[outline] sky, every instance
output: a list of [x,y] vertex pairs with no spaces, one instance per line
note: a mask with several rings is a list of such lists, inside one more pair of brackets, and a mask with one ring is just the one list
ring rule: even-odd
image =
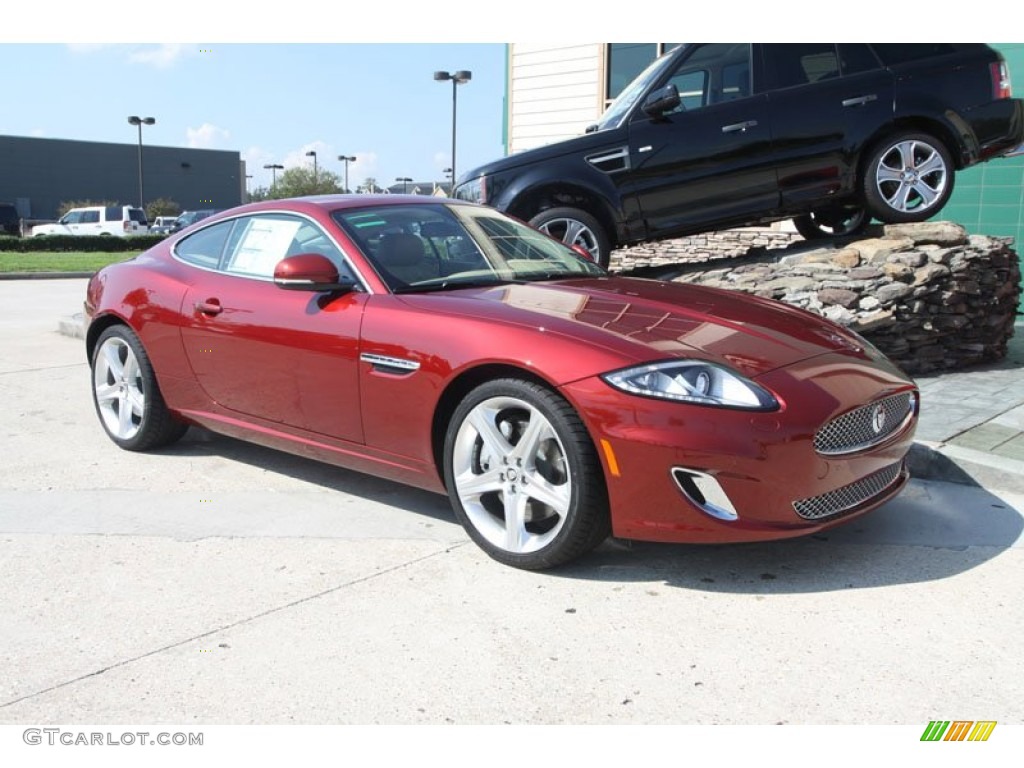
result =
[[344,176],[339,154],[358,158],[349,164],[349,185],[353,188],[369,176],[386,187],[398,176],[420,181],[444,179],[443,170],[451,165],[452,83],[433,81],[433,71],[471,70],[473,79],[457,88],[457,173],[504,155],[502,135],[506,53],[504,44],[285,44],[210,43],[188,44],[5,44],[0,44],[0,72],[32,72],[33,103],[29,109],[4,109],[0,114],[0,135],[9,135],[136,144],[139,130],[128,123],[127,116],[155,117],[156,124],[142,127],[144,145],[236,150],[246,162],[251,188],[271,185],[271,173],[263,165],[312,165],[306,152],[315,150],[318,168]]
[[[0,69],[8,86],[0,110],[0,134],[136,144],[139,130],[126,122],[129,115],[156,118],[155,125],[142,127],[144,145],[237,150],[247,165],[251,188],[271,185],[271,172],[262,166],[312,164],[305,152],[316,151],[318,167],[343,175],[342,154],[358,158],[348,166],[350,188],[370,177],[386,187],[400,177],[439,181],[451,163],[452,84],[433,81],[434,70],[471,70],[473,80],[458,87],[457,174],[504,155],[503,133],[507,42],[518,41],[564,43],[682,38],[784,40],[825,36],[847,39],[948,39],[950,30],[911,9],[899,10],[880,0],[860,0],[857,14],[830,13],[828,21],[794,10],[821,5],[795,0],[738,3],[728,15],[714,14],[709,7],[697,18],[664,17],[663,5],[641,1],[622,14],[595,14],[593,2],[524,0],[501,4],[415,4],[391,0],[341,4],[297,0],[277,5],[220,7],[209,1],[178,0],[170,7],[125,6],[127,17],[83,13],[80,2],[50,0],[43,21],[38,5],[7,3],[0,26]],[[958,36],[985,41],[992,33],[980,20],[958,20]]]

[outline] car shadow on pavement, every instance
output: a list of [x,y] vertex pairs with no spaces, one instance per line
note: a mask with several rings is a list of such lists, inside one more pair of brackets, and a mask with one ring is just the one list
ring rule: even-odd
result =
[[214,456],[246,464],[264,471],[280,474],[300,481],[395,507],[439,520],[456,522],[447,497],[434,493],[322,462],[214,433],[193,425],[179,442],[169,447],[151,452],[168,456],[185,456],[189,457]]
[[559,577],[603,581],[657,581],[669,586],[702,591],[759,595],[821,592],[881,587],[946,579],[988,562],[1012,546],[1020,546],[1024,523],[1022,511],[981,487],[928,481],[913,481],[899,497],[881,508],[843,526],[807,537],[751,544],[709,545],[658,544],[610,540],[588,557],[556,572]]

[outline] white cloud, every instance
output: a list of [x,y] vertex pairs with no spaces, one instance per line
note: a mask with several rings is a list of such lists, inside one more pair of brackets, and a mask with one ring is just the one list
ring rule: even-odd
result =
[[29,136],[39,138],[45,137],[45,131],[40,128],[34,128],[29,132]]
[[110,46],[106,44],[90,43],[73,43],[66,46],[71,52],[81,54],[89,54],[97,52]]
[[205,123],[197,129],[189,128],[186,129],[187,139],[187,146],[190,148],[216,148],[219,143],[227,141],[230,137],[230,132],[209,123]]
[[141,47],[129,53],[129,60],[135,63],[151,65],[159,69],[165,69],[170,67],[185,55],[195,50],[195,45],[171,44],[162,44],[163,45]]

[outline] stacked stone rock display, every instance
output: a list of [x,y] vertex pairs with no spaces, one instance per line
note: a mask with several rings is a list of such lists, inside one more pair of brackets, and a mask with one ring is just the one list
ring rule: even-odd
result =
[[736,290],[778,300],[818,313],[863,335],[908,372],[916,374],[955,369],[1003,358],[1013,330],[1021,288],[1019,263],[1010,238],[968,235],[962,227],[945,221],[879,227],[878,236],[836,245],[823,245],[796,239],[788,247],[769,250],[763,247],[727,259],[700,253],[673,271],[671,279]]

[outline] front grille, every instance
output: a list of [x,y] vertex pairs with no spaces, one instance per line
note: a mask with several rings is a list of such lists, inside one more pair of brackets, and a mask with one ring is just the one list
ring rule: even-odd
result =
[[792,504],[799,517],[810,520],[819,520],[851,510],[880,494],[895,482],[901,474],[902,462],[898,462],[862,479],[843,487],[819,496],[796,501]]
[[824,455],[838,455],[860,451],[880,444],[905,425],[914,412],[916,400],[914,393],[906,392],[879,400],[851,411],[829,422],[816,433],[813,446],[817,452]]

